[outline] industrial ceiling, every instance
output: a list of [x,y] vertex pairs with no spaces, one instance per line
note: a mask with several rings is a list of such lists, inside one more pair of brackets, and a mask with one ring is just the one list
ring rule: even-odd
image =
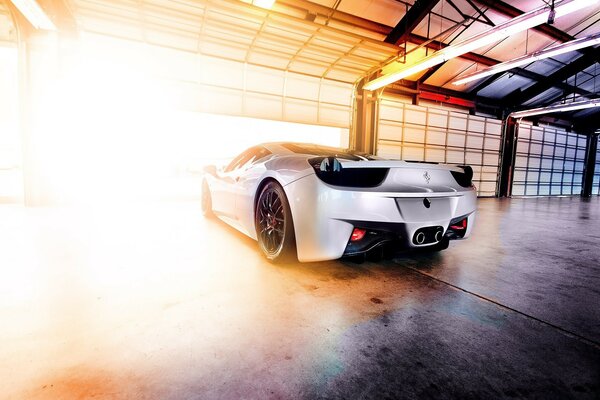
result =
[[[379,0],[278,0],[268,9],[254,5],[252,0],[65,0],[64,6],[79,32],[97,33],[233,60],[340,82],[356,83],[370,74],[378,73],[385,64],[395,60],[401,63],[411,63],[455,43],[492,28],[524,13],[548,5],[548,1],[437,0],[423,1]],[[430,93],[469,100],[476,109],[499,115],[523,108],[542,107],[559,102],[598,98],[600,48],[590,47],[538,61],[459,86],[451,84],[455,79],[490,66],[561,43],[600,33],[600,2],[556,20],[552,25],[543,24],[455,58],[389,85],[385,90],[411,94]],[[597,117],[598,107],[543,117],[548,120],[586,127]],[[49,15],[64,22],[66,17],[56,18],[58,0],[39,1]],[[0,17],[8,15],[4,6],[0,11]]]

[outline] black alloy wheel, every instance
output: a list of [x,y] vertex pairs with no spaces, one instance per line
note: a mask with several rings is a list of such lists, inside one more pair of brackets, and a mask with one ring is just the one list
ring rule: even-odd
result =
[[270,261],[276,262],[293,260],[295,251],[295,243],[293,223],[290,208],[284,192],[281,186],[275,182],[270,182],[265,185],[260,193],[256,206],[255,217],[257,235],[260,249]]

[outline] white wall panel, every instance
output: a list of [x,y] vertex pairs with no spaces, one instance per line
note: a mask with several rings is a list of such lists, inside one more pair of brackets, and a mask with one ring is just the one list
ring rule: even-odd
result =
[[454,109],[434,106],[415,106],[400,98],[385,97],[380,100],[377,154],[386,158],[470,165],[474,168],[474,180],[480,196],[494,196],[496,191],[501,137],[501,120],[471,115]]
[[84,37],[83,56],[89,65],[119,65],[119,69],[109,67],[107,72],[98,71],[109,79],[113,78],[111,74],[125,74],[116,78],[126,79],[131,75],[150,83],[152,96],[163,99],[167,106],[186,111],[213,113],[346,128],[350,128],[353,87],[350,83],[339,82],[234,60],[214,57],[171,48],[162,48],[148,44],[86,33]]
[[584,166],[585,148],[585,136],[581,135],[558,128],[547,126],[533,126],[527,123],[520,123],[518,127],[518,134],[514,176],[513,181],[512,194],[520,196],[557,195],[579,195],[582,187],[582,171]]

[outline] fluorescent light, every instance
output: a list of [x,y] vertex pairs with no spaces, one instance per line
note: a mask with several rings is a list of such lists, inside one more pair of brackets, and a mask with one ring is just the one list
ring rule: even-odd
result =
[[271,9],[273,5],[275,2],[275,0],[252,0],[252,4],[253,4],[256,6],[267,9]]
[[455,85],[460,85],[492,75],[502,72],[540,60],[573,51],[600,43],[600,33],[587,37],[578,39],[555,46],[505,62],[487,68],[470,74],[452,82]]
[[[506,22],[463,41],[440,50],[409,67],[404,67],[375,79],[367,83],[363,88],[367,90],[375,90],[391,83],[432,67],[481,47],[497,42],[507,37],[542,24],[547,21],[550,8],[549,6],[544,6],[523,14]],[[599,0],[565,0],[555,3],[555,18],[559,18],[570,13],[597,3]]]
[[584,109],[596,107],[600,107],[600,99],[595,99],[593,100],[579,101],[575,102],[552,105],[552,106],[545,107],[519,111],[511,113],[509,117],[515,118],[519,118],[550,113],[571,111]]
[[35,0],[11,0],[14,5],[36,29],[51,30],[56,30],[56,26],[54,24],[43,10]]

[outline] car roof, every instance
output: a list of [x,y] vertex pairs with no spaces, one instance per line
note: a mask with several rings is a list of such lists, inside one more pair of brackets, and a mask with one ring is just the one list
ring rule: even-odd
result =
[[312,156],[318,157],[319,156],[323,157],[334,156],[359,160],[368,160],[379,159],[381,158],[369,154],[341,148],[319,145],[311,143],[289,142],[272,142],[260,144],[265,148],[275,154],[292,154]]

